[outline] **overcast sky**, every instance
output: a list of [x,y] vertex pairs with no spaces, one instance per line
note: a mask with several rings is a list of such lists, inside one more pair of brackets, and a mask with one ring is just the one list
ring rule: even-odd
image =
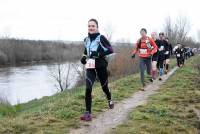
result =
[[61,40],[78,41],[82,40],[87,34],[87,21],[91,18],[96,18],[99,22],[100,27],[100,31],[103,35],[104,33],[103,29],[108,25],[112,25],[113,29],[114,29],[113,40],[117,40],[122,38],[129,39],[134,42],[139,36],[139,30],[143,27],[147,28],[148,33],[155,31],[159,32],[162,31],[164,20],[167,16],[171,16],[173,18],[180,14],[188,16],[189,20],[191,24],[191,30],[190,35],[196,38],[197,34],[197,29],[200,29],[200,5],[197,0],[165,0],[167,1],[159,0],[0,0],[0,36],[4,36],[6,35],[12,37],[30,39],[53,40]]

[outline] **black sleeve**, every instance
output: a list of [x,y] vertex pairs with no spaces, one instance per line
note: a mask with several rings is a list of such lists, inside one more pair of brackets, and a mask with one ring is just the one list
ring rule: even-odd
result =
[[170,51],[170,47],[168,42],[167,41],[163,41],[165,42],[165,45],[166,49],[165,47],[166,51]]
[[159,46],[159,41],[157,40],[155,40],[155,42],[157,46],[158,48]]
[[173,49],[172,44],[170,44],[170,48],[172,52]]
[[[87,50],[84,45],[84,49],[83,56],[87,56]],[[84,40],[85,43],[86,39],[86,37]]]
[[102,56],[105,56],[113,53],[113,49],[110,43],[106,38],[105,36],[101,35],[100,40],[100,41],[103,46],[103,47],[107,49],[106,51],[104,50],[102,50],[100,51]]
[[156,43],[158,47],[158,50],[161,46],[161,44],[160,40],[156,40]]
[[84,53],[84,56],[87,56],[87,49],[85,47],[84,51],[83,55]]

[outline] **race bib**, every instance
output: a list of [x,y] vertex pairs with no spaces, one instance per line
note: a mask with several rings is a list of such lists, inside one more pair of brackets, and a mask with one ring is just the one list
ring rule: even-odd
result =
[[85,67],[87,69],[94,69],[95,67],[95,59],[88,59],[86,64]]
[[164,46],[161,46],[159,49],[159,51],[163,51],[164,50]]
[[147,54],[147,49],[140,49],[140,54]]
[[180,57],[180,54],[177,54],[177,57]]
[[165,54],[168,55],[169,53],[169,51],[166,51]]

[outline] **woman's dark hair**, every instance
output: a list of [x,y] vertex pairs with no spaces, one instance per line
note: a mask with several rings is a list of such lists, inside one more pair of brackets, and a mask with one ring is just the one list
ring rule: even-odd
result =
[[148,31],[144,28],[143,27],[140,31],[140,34],[143,30],[146,34],[147,32]]
[[163,35],[164,37],[164,33],[162,32],[160,32],[159,35]]
[[99,25],[98,27],[98,21],[95,19],[91,19],[87,22],[91,22],[92,21],[96,23],[98,29]]
[[[138,48],[142,47],[141,46],[141,37],[138,41]],[[144,28],[143,27],[140,31],[140,34],[143,30],[147,35],[147,30]]]

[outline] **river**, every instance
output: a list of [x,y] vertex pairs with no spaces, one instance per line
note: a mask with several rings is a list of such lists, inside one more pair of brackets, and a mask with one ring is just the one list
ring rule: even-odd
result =
[[[0,68],[0,98],[6,100],[13,105],[20,103],[24,103],[37,98],[38,99],[44,96],[50,96],[60,91],[61,90],[57,90],[58,84],[53,76],[58,75],[58,65],[56,64],[39,64],[41,65],[24,66],[12,67]],[[69,79],[68,78],[69,84],[69,89],[75,86],[76,83],[78,78],[78,75],[75,69],[71,66],[70,68]],[[61,65],[62,69],[62,74],[64,77],[64,73],[66,75],[69,63],[64,63]]]

